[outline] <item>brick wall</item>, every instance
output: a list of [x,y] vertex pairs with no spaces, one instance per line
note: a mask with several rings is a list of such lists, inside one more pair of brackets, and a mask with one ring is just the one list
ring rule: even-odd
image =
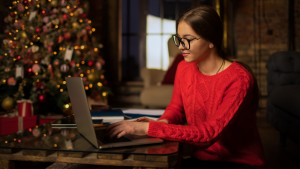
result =
[[[267,71],[266,67],[266,63],[270,55],[278,51],[284,51],[288,50],[288,0],[238,0],[236,6],[236,10],[234,26],[235,36],[236,58],[245,62],[252,68],[256,75],[262,95],[266,97],[267,95],[267,88],[266,75]],[[294,2],[295,37],[294,38],[296,51],[300,51],[300,1],[296,0]]]

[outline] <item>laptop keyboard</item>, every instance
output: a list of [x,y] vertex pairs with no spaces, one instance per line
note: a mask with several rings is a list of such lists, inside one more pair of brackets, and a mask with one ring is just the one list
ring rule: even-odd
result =
[[117,136],[112,137],[114,138],[108,139],[110,138],[106,136],[105,131],[106,130],[95,130],[96,136],[97,139],[101,141],[101,142],[105,144],[110,143],[126,142],[131,141],[131,140],[125,137],[124,137],[117,138]]

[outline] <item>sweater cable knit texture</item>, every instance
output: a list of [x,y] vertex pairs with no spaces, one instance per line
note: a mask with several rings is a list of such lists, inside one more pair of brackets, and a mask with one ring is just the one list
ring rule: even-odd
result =
[[[176,74],[173,93],[171,102],[160,119],[167,119],[169,124],[154,122],[149,122],[148,136],[157,137],[167,140],[184,142],[193,145],[193,150],[192,155],[201,160],[224,161],[247,164],[261,167],[265,165],[262,145],[256,124],[256,116],[254,108],[253,95],[253,78],[249,72],[242,66],[235,61],[225,70],[215,75],[209,76],[203,74],[199,71],[196,62],[189,63],[182,61],[178,66]],[[184,119],[186,119],[188,125],[182,125]]]

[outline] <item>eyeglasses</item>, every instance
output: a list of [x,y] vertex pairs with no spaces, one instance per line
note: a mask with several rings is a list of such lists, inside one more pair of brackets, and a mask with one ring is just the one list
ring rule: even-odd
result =
[[181,46],[179,45],[182,44],[183,48],[187,50],[191,49],[190,48],[190,42],[193,40],[198,40],[202,38],[192,38],[194,39],[181,38],[176,35],[172,35],[173,39],[174,42],[177,47]]

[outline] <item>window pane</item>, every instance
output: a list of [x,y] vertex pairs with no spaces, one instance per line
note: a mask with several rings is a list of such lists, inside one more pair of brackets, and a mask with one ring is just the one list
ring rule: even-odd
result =
[[163,33],[174,34],[176,33],[176,22],[175,20],[163,19]]
[[140,20],[139,16],[140,16],[139,12],[140,0],[130,0],[130,33],[139,33],[139,18]]
[[164,0],[164,15],[163,17],[168,19],[175,20],[176,18],[175,19],[176,7],[176,0]]
[[127,33],[127,1],[129,0],[123,0],[122,3],[122,33]]
[[147,68],[154,68],[161,69],[161,63],[162,45],[161,40],[162,42],[161,35],[148,35],[146,38],[146,60]]
[[169,58],[168,45],[168,41],[171,37],[171,35],[163,35],[162,49],[163,53],[163,59],[162,57],[163,62],[162,67],[163,65],[162,69],[164,70],[167,70],[169,65]]
[[160,17],[160,0],[148,0],[148,14],[155,16]]
[[158,17],[150,15],[147,15],[147,28],[146,33],[161,33],[161,19]]

